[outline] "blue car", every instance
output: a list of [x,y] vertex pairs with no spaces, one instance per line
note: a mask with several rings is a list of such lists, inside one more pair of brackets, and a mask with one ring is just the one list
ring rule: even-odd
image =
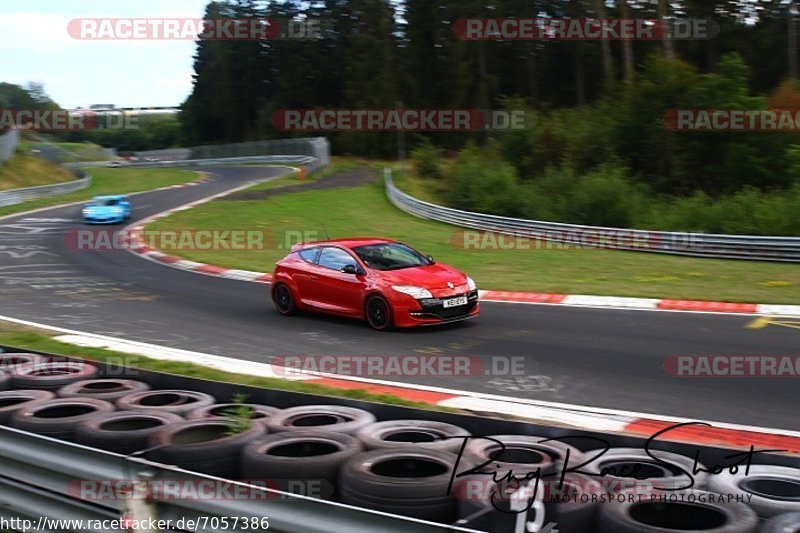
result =
[[99,196],[94,198],[82,208],[83,221],[88,224],[111,224],[124,222],[131,216],[132,207],[127,195],[116,195],[114,196]]

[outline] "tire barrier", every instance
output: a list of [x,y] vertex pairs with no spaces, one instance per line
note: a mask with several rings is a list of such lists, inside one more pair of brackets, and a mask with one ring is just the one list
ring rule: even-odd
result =
[[[638,490],[661,489],[676,489],[690,486],[693,480],[695,488],[705,488],[707,475],[702,464],[695,464],[695,460],[679,454],[657,450],[650,451],[664,462],[658,462],[643,449],[635,448],[617,448],[605,451],[601,450],[593,450],[585,452],[584,457],[600,456],[583,467],[582,471],[598,476],[602,475],[607,491],[616,491],[624,489],[639,481],[647,481],[647,487],[637,487]],[[694,471],[698,472],[691,477],[686,473]]]
[[800,512],[794,512],[778,515],[764,523],[759,530],[759,533],[797,533],[800,529]]
[[[688,446],[681,452],[623,447],[587,451],[543,436],[503,433],[487,436],[469,433],[499,426],[493,421],[439,413],[424,421],[425,412],[385,406],[354,402],[363,408],[340,405],[297,405],[311,396],[300,395],[287,403],[277,391],[249,391],[258,403],[216,403],[214,397],[233,397],[241,391],[226,385],[145,373],[141,381],[94,375],[95,365],[71,362],[51,362],[35,354],[4,352],[0,356],[18,371],[10,376],[13,388],[19,373],[45,388],[0,391],[0,424],[20,431],[0,428],[4,475],[19,480],[26,479],[25,468],[43,471],[26,482],[35,484],[51,474],[71,481],[94,472],[110,473],[110,464],[120,464],[120,456],[110,456],[108,463],[83,463],[85,455],[105,451],[130,456],[121,463],[139,457],[152,461],[146,468],[126,468],[121,478],[164,468],[161,480],[222,478],[217,483],[237,482],[273,492],[266,500],[300,498],[324,516],[320,532],[337,528],[339,512],[356,513],[361,531],[409,531],[409,522],[395,530],[385,526],[393,520],[427,519],[437,532],[454,525],[494,533],[514,531],[510,510],[524,479],[537,479],[538,498],[523,517],[535,530],[550,524],[563,533],[656,532],[701,531],[715,533],[800,533],[800,468],[787,466],[797,462],[787,459],[783,465],[753,464],[746,468],[717,468],[707,476]],[[226,502],[196,501],[196,509],[223,516]],[[34,433],[86,446],[77,449],[42,439],[40,451]],[[92,373],[92,378],[75,380],[56,389],[48,378],[73,379],[80,373]],[[12,499],[19,486],[7,490],[0,475],[0,495]],[[703,461],[715,465],[713,450],[704,448]],[[693,472],[694,489],[671,490],[688,485],[687,472]],[[631,498],[631,491],[647,490],[642,498]],[[33,373],[30,368],[45,368],[51,372]],[[580,472],[563,471],[580,464]],[[263,511],[272,518],[276,506]],[[368,514],[367,509],[387,514]]]
[[118,411],[99,414],[77,424],[74,441],[78,443],[122,454],[130,454],[144,450],[148,447],[147,441],[152,434],[164,427],[184,421],[183,417],[170,413],[142,411]]
[[[330,499],[333,495],[341,465],[357,453],[362,452],[362,445],[357,439],[344,433],[316,431],[306,432],[282,432],[266,436],[250,443],[242,451],[239,474],[241,479],[250,480],[271,480],[279,490]],[[314,489],[320,492],[314,494]]]
[[456,518],[456,504],[454,496],[447,493],[457,460],[457,455],[442,451],[406,448],[402,449],[374,450],[356,454],[341,466],[338,488],[340,499],[344,503],[431,521],[450,523]]
[[619,502],[601,507],[597,522],[599,533],[639,533],[643,532],[674,533],[690,531],[701,531],[711,533],[756,533],[759,524],[757,514],[745,503],[719,503],[708,501],[710,493],[698,490],[684,492],[685,497],[694,496],[695,501],[691,503],[680,501],[659,501],[653,502],[647,501]]
[[18,367],[25,365],[45,363],[47,358],[38,354],[26,353],[0,352],[0,371],[5,371],[11,373]]
[[153,450],[145,455],[150,460],[178,466],[189,470],[232,480],[238,476],[240,451],[249,443],[265,434],[265,427],[260,424],[254,424],[240,432],[231,434],[232,428],[226,421],[219,419],[207,419],[185,421],[169,425],[151,434],[147,441],[147,446]]
[[196,391],[172,389],[167,390],[144,391],[125,396],[116,401],[116,405],[119,410],[144,410],[152,412],[164,412],[185,415],[191,411],[216,403],[215,398],[211,395]]
[[57,390],[56,395],[63,398],[80,397],[87,397],[114,402],[119,399],[132,393],[146,391],[150,390],[150,386],[140,381],[123,379],[95,379],[78,381],[65,386]]
[[460,427],[442,422],[415,420],[394,420],[373,423],[359,430],[355,435],[367,450],[398,448],[411,445],[415,447],[445,451],[456,453],[463,444],[463,437],[468,437],[471,433]]
[[61,361],[59,362],[51,362],[35,363],[16,366],[12,372],[13,387],[21,389],[38,389],[55,391],[71,383],[96,377],[98,373],[98,367],[87,363],[71,361]]
[[86,398],[55,398],[30,403],[14,412],[11,417],[10,425],[18,429],[51,437],[71,440],[75,433],[77,424],[103,413],[113,412],[115,408],[112,403],[101,400]]
[[10,374],[4,371],[0,371],[0,391],[4,391],[8,389],[11,383],[11,379]]
[[14,390],[10,391],[0,392],[0,425],[7,425],[12,415],[17,411],[26,407],[31,403],[55,398],[55,394],[49,391],[33,390]]
[[[800,512],[800,469],[788,467],[764,465],[751,465],[747,471],[743,468],[735,473],[726,471],[709,479],[709,490],[721,493],[745,493],[750,496],[749,504],[761,518],[768,518],[785,513]],[[795,525],[800,526],[800,521]]]
[[243,418],[263,424],[268,417],[280,411],[278,408],[266,405],[227,403],[225,404],[213,404],[198,408],[191,411],[186,415],[186,419],[191,420],[224,417]]
[[270,432],[294,431],[317,431],[322,430],[353,434],[376,421],[375,416],[367,411],[351,407],[324,405],[311,405],[294,407],[282,410],[272,415],[265,420],[265,424]]

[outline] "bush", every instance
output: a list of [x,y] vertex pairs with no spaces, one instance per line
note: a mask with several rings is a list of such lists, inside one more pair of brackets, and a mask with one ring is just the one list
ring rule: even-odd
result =
[[440,167],[440,163],[442,156],[442,150],[433,145],[426,137],[422,143],[411,152],[411,159],[414,163],[418,174],[423,177],[430,178],[439,179],[442,175]]

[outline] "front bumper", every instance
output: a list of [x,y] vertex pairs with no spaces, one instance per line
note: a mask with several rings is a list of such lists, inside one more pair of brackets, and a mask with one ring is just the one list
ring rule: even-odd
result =
[[83,220],[85,224],[112,224],[124,222],[125,218],[123,215],[116,215],[114,216],[84,216]]
[[[443,298],[433,298],[416,300],[417,305],[403,309],[395,309],[395,324],[400,327],[408,327],[418,325],[438,324],[458,321],[473,318],[479,314],[478,290],[466,293],[456,294]],[[455,307],[445,308],[442,300],[454,298],[459,296],[467,296],[467,304]]]

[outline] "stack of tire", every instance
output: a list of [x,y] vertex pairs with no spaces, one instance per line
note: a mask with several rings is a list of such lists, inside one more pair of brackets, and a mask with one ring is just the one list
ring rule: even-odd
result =
[[[193,390],[153,390],[142,381],[100,377],[96,367],[86,362],[53,361],[36,354],[0,353],[0,424],[121,454],[140,455],[152,460],[227,479],[245,480],[260,486],[446,524],[512,512],[509,495],[519,488],[519,480],[539,478],[544,517],[526,517],[555,523],[561,533],[600,533],[705,531],[715,533],[800,533],[800,469],[756,464],[711,475],[695,459],[668,452],[626,448],[583,451],[559,441],[531,435],[499,435],[475,437],[459,426],[428,420],[377,420],[371,413],[355,407],[312,405],[280,409],[265,405],[219,402],[211,395]],[[713,494],[740,495],[745,501],[708,501]],[[648,497],[634,497],[645,486]]]

